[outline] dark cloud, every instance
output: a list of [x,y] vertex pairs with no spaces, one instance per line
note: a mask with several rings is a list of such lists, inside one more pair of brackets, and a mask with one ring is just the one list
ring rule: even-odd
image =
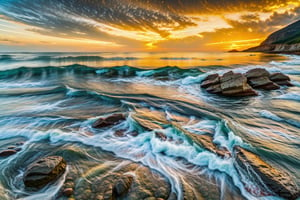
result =
[[270,11],[270,7],[281,5],[283,6],[288,4],[288,0],[127,0],[127,2],[140,4],[148,7],[158,9],[162,11],[167,11],[175,13],[194,14],[220,14],[232,12],[247,11]]
[[4,8],[1,13],[24,23],[46,29],[50,32],[55,33],[59,33],[82,32],[90,34],[95,32],[101,36],[101,30],[96,30],[93,24],[89,24],[89,21],[81,22],[75,18],[79,16],[83,19],[87,19],[122,29],[137,31],[149,31],[158,33],[163,37],[167,37],[170,33],[164,28],[168,27],[172,30],[179,30],[189,26],[195,25],[188,17],[182,16],[169,12],[161,12],[157,10],[153,10],[138,6],[131,3],[122,3],[118,0],[101,1],[97,0],[16,0],[14,1],[10,0],[8,1],[4,1],[1,7]]

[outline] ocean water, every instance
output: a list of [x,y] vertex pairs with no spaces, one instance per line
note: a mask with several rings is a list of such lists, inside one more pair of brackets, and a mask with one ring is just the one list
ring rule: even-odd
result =
[[[112,173],[119,164],[129,161],[148,168],[162,175],[170,186],[170,199],[187,199],[189,195],[196,199],[282,199],[274,194],[266,194],[259,181],[237,167],[234,156],[222,158],[200,146],[195,145],[192,140],[185,135],[184,130],[197,134],[211,134],[215,144],[227,149],[233,154],[234,146],[239,145],[254,152],[274,167],[288,174],[300,187],[300,56],[263,54],[257,53],[186,53],[1,53],[0,58],[0,148],[4,149],[9,145],[24,141],[21,151],[9,157],[0,159],[0,199],[59,199],[58,193],[69,173],[75,175],[75,198],[77,186],[84,181],[90,184],[87,177],[100,176],[90,172],[99,165],[110,163],[111,167],[105,173]],[[286,87],[273,91],[259,91],[259,97],[228,98],[209,94],[200,88],[201,81],[212,72],[222,74],[228,71],[243,72],[257,67],[266,69],[271,72],[283,72],[291,78],[294,87]],[[36,159],[48,155],[61,155],[68,161],[68,170],[58,181],[39,191],[28,191],[22,182],[22,177],[27,166]],[[93,129],[91,125],[97,118],[107,116],[113,113],[126,113],[127,117],[125,121],[112,127],[101,129]],[[167,136],[168,140],[164,141],[156,137],[155,132],[161,132]],[[123,137],[119,137],[114,134],[119,129],[127,134]],[[90,195],[85,199],[98,199]]]

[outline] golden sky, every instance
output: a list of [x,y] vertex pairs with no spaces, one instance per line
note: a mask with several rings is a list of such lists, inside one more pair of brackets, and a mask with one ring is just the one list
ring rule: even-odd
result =
[[140,51],[224,51],[232,49],[242,50],[259,44],[272,32],[300,19],[300,0],[295,0],[1,0],[0,9],[0,51],[44,51]]

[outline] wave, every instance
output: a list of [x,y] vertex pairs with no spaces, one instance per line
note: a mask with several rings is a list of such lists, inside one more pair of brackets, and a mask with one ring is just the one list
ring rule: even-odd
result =
[[10,55],[0,55],[0,62],[3,61],[8,61],[13,60],[13,57]]
[[71,65],[67,65],[62,67],[49,66],[43,67],[23,67],[2,71],[0,71],[0,79],[14,78],[18,78],[24,76],[31,76],[29,77],[48,75],[68,73],[81,74],[89,74],[89,73],[109,78],[120,77],[132,77],[136,76],[143,77],[152,77],[164,79],[176,79],[185,77],[190,76],[196,76],[203,73],[199,68],[183,69],[179,67],[175,66],[168,66],[151,70],[138,68],[125,65],[112,67],[98,68],[91,67],[84,65],[76,64]]

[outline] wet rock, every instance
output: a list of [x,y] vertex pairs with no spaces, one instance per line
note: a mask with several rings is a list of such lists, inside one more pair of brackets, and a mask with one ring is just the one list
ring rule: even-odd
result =
[[213,142],[213,137],[209,135],[201,135],[189,132],[184,129],[181,128],[175,124],[172,124],[177,128],[186,136],[190,143],[195,144],[202,148],[207,150],[223,158],[226,157],[231,157],[231,153],[225,148],[218,148],[218,146],[214,143]]
[[293,86],[292,82],[291,84],[290,82],[290,78],[286,75],[282,73],[274,73],[270,75],[270,80],[278,84],[278,85]]
[[201,87],[206,89],[207,92],[214,94],[218,94],[226,96],[256,96],[257,92],[253,88],[259,89],[270,90],[275,90],[281,87],[278,85],[293,86],[290,82],[290,78],[282,73],[275,73],[271,75],[266,69],[258,68],[247,71],[244,75],[240,73],[235,73],[232,71],[226,72],[221,78],[218,74],[214,74],[207,76],[201,84]]
[[164,141],[168,140],[167,139],[167,137],[164,133],[160,132],[155,132],[155,136],[161,140]]
[[270,74],[266,69],[258,68],[254,68],[256,69],[252,69],[246,72],[245,76],[249,79],[253,78],[264,77],[269,77],[270,75]]
[[263,160],[253,153],[240,147],[235,147],[235,158],[239,166],[248,171],[249,165],[264,183],[269,189],[281,197],[291,200],[296,199],[300,194],[296,184],[293,181],[288,174],[286,174],[274,168],[270,165],[263,161]]
[[8,146],[7,149],[15,149],[17,147],[15,146]]
[[125,120],[126,120],[126,116],[123,114],[114,114],[112,115],[111,115],[105,118],[100,118],[93,123],[92,126],[94,128],[102,128],[118,124]]
[[126,175],[120,178],[120,179],[116,181],[115,185],[113,187],[112,195],[112,199],[118,199],[116,198],[121,197],[127,194],[130,188],[133,181],[133,176],[129,175]]
[[281,81],[285,80],[290,81],[290,78],[286,75],[282,73],[278,72],[279,73],[274,73],[270,75],[270,80],[275,81]]
[[127,130],[117,130],[116,132],[115,130],[114,136],[119,137],[125,137],[126,135],[125,131]]
[[0,157],[7,157],[13,155],[17,153],[17,151],[13,149],[7,149],[9,150],[4,150],[0,151]]
[[220,82],[220,78],[218,74],[213,74],[208,76],[204,79],[204,80],[201,85],[202,88],[207,88],[213,85],[219,84]]
[[222,94],[226,96],[254,96],[258,94],[249,86],[247,82],[247,78],[243,75],[239,73],[234,73],[231,71],[226,73],[220,78],[221,84]]
[[268,77],[264,76],[262,77],[260,77],[249,79],[248,82],[253,88],[256,88],[268,90],[275,90],[280,88],[277,84],[272,82]]
[[217,85],[212,85],[207,88],[206,91],[213,94],[217,94],[222,93],[222,89],[220,84],[215,84]]
[[73,195],[74,194],[74,190],[71,188],[67,188],[63,190],[63,195],[67,197],[69,197]]
[[58,156],[50,156],[38,160],[30,165],[28,167],[25,172],[23,180],[26,187],[29,187],[38,189],[57,179],[65,172],[66,168],[66,162],[62,157]]

